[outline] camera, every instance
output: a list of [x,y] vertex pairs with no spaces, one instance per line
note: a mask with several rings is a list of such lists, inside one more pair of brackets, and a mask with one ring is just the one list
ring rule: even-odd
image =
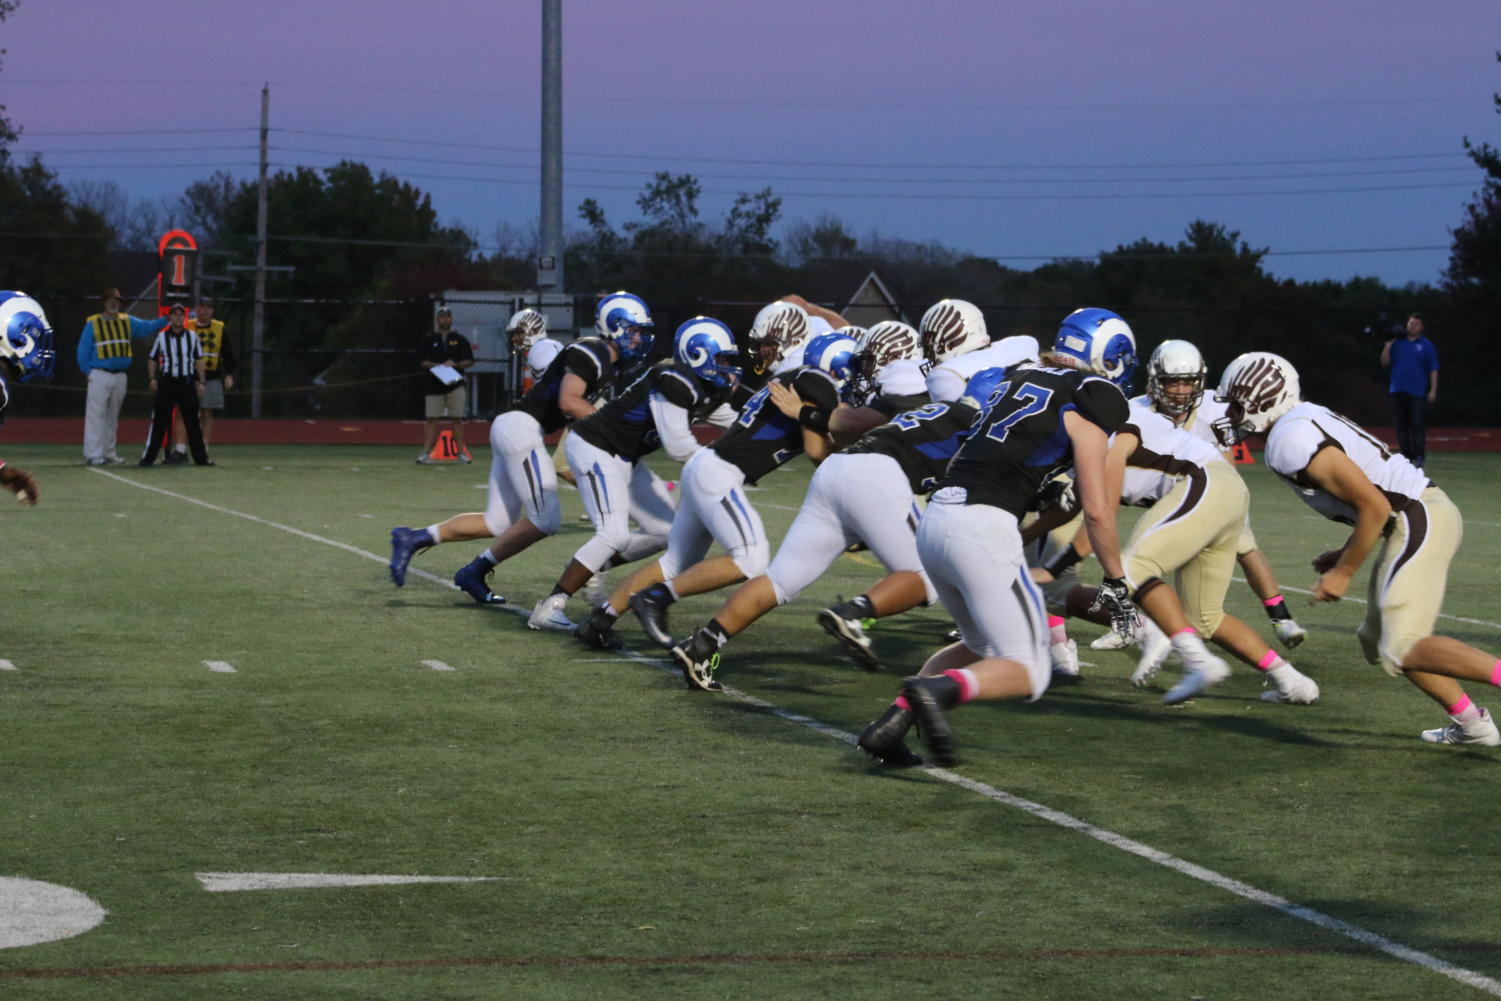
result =
[[1384,341],[1391,340],[1405,334],[1405,328],[1402,324],[1392,321],[1385,313],[1377,313],[1371,321],[1364,327],[1362,332],[1366,335],[1376,337]]

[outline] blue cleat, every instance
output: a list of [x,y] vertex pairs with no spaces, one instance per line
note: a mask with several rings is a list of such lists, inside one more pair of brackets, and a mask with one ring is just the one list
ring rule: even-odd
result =
[[408,566],[416,553],[435,544],[427,529],[412,529],[406,526],[399,526],[391,530],[391,541],[392,553],[389,566],[391,577],[395,585],[399,587],[404,586]]
[[476,558],[457,571],[453,578],[453,584],[480,604],[505,604],[505,598],[492,592],[486,580],[495,567],[481,556]]

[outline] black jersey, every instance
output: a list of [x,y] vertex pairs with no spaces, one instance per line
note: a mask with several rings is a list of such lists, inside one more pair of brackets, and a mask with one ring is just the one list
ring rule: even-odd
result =
[[728,399],[729,389],[706,384],[689,369],[671,360],[655,363],[605,406],[574,424],[573,433],[593,445],[629,461],[634,462],[658,449],[662,443],[650,405],[651,396],[656,395],[686,411],[690,422],[702,419]]
[[1020,518],[1028,511],[1041,484],[1055,472],[1073,464],[1072,442],[1064,426],[1064,414],[1074,410],[1112,435],[1128,418],[1128,406],[1122,392],[1110,381],[1075,370],[1026,365],[1010,370],[1008,379],[996,388],[969,438],[964,442],[939,486],[965,488],[969,504],[989,504],[1008,511]]
[[946,403],[929,403],[898,415],[891,421],[867,432],[861,439],[844,450],[849,453],[871,453],[888,455],[899,463],[914,494],[924,493],[934,488],[944,476],[952,459],[973,428],[978,411],[971,406],[954,401]]
[[877,394],[864,405],[890,418],[924,407],[930,402],[930,396],[925,393],[906,395],[895,395]]
[[[760,478],[803,451],[803,428],[796,419],[784,415],[769,399],[770,384],[756,392],[744,405],[737,419],[719,439],[710,446],[724,459],[742,470],[748,483],[755,484]],[[838,404],[838,389],[832,377],[820,369],[805,366],[776,376],[773,381],[792,387],[807,404],[831,414]]]
[[579,376],[585,383],[584,397],[592,402],[614,379],[617,369],[608,344],[599,338],[584,338],[574,342],[562,350],[514,409],[525,411],[538,421],[545,435],[565,427],[571,419],[558,408],[561,386],[565,376],[570,373]]

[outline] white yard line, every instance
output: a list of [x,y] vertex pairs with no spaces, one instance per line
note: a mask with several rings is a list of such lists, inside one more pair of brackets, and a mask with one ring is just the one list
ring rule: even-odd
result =
[[[1501,997],[1501,981],[1451,963],[1362,928],[1079,819],[1065,813],[945,769],[928,766],[923,769],[930,776],[1076,832],[1196,880],[1350,939],[1404,962],[1411,963],[1497,997]],[[357,547],[97,469],[90,470],[122,483],[279,530],[384,564],[388,559]],[[848,745],[854,745],[858,737],[851,733],[726,686],[722,694]],[[632,651],[621,651],[620,656],[676,675],[678,669]],[[450,581],[423,571],[409,570],[409,574],[453,588]],[[529,614],[523,609],[506,607],[502,610],[519,615]]]
[[447,672],[452,672],[457,670],[455,668],[439,660],[422,660],[422,665],[434,671]]
[[18,671],[17,667],[13,663],[13,662],[7,659],[0,659],[0,670],[13,671]]
[[228,662],[217,660],[205,660],[201,663],[211,671],[217,673],[237,673],[235,668]]

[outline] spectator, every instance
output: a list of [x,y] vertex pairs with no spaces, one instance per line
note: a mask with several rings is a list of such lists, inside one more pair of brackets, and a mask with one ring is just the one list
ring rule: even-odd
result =
[[[236,358],[225,334],[223,321],[214,318],[214,304],[211,298],[203,295],[198,302],[190,331],[197,333],[205,364],[205,388],[199,407],[201,430],[205,448],[211,445],[214,413],[224,407],[225,391],[233,389]],[[187,462],[188,448],[184,424],[180,412],[173,423],[173,449],[163,460],[170,465]]]
[[125,460],[117,454],[117,435],[118,419],[125,398],[128,372],[132,359],[132,340],[154,335],[167,326],[168,320],[164,317],[154,321],[144,321],[121,312],[123,299],[118,289],[108,287],[101,296],[102,312],[91,316],[86,320],[77,351],[78,366],[88,380],[83,450],[86,465],[122,464]]
[[1400,453],[1421,468],[1426,461],[1426,406],[1436,401],[1439,364],[1435,346],[1424,334],[1424,323],[1419,313],[1412,313],[1407,320],[1405,337],[1395,337],[1386,341],[1381,354],[1381,365],[1391,368],[1389,391],[1392,398],[1395,429]]
[[[416,461],[421,464],[431,462],[430,454],[438,437],[440,421],[447,419],[452,425],[459,461],[466,463],[473,461],[465,448],[463,423],[466,405],[466,397],[463,373],[475,363],[472,349],[466,337],[452,329],[453,320],[451,310],[445,305],[438,308],[435,319],[436,330],[425,338],[419,352],[420,365],[424,372],[425,413],[426,421],[424,443]],[[444,367],[452,371],[454,377],[443,379]]]
[[182,414],[194,463],[199,466],[216,465],[207,455],[198,419],[199,401],[204,393],[205,365],[198,337],[185,328],[186,305],[175,302],[170,309],[167,328],[159,333],[153,343],[147,362],[151,388],[156,394],[150,433],[144,454],[137,464],[144,467],[153,464],[172,420],[174,407]]

